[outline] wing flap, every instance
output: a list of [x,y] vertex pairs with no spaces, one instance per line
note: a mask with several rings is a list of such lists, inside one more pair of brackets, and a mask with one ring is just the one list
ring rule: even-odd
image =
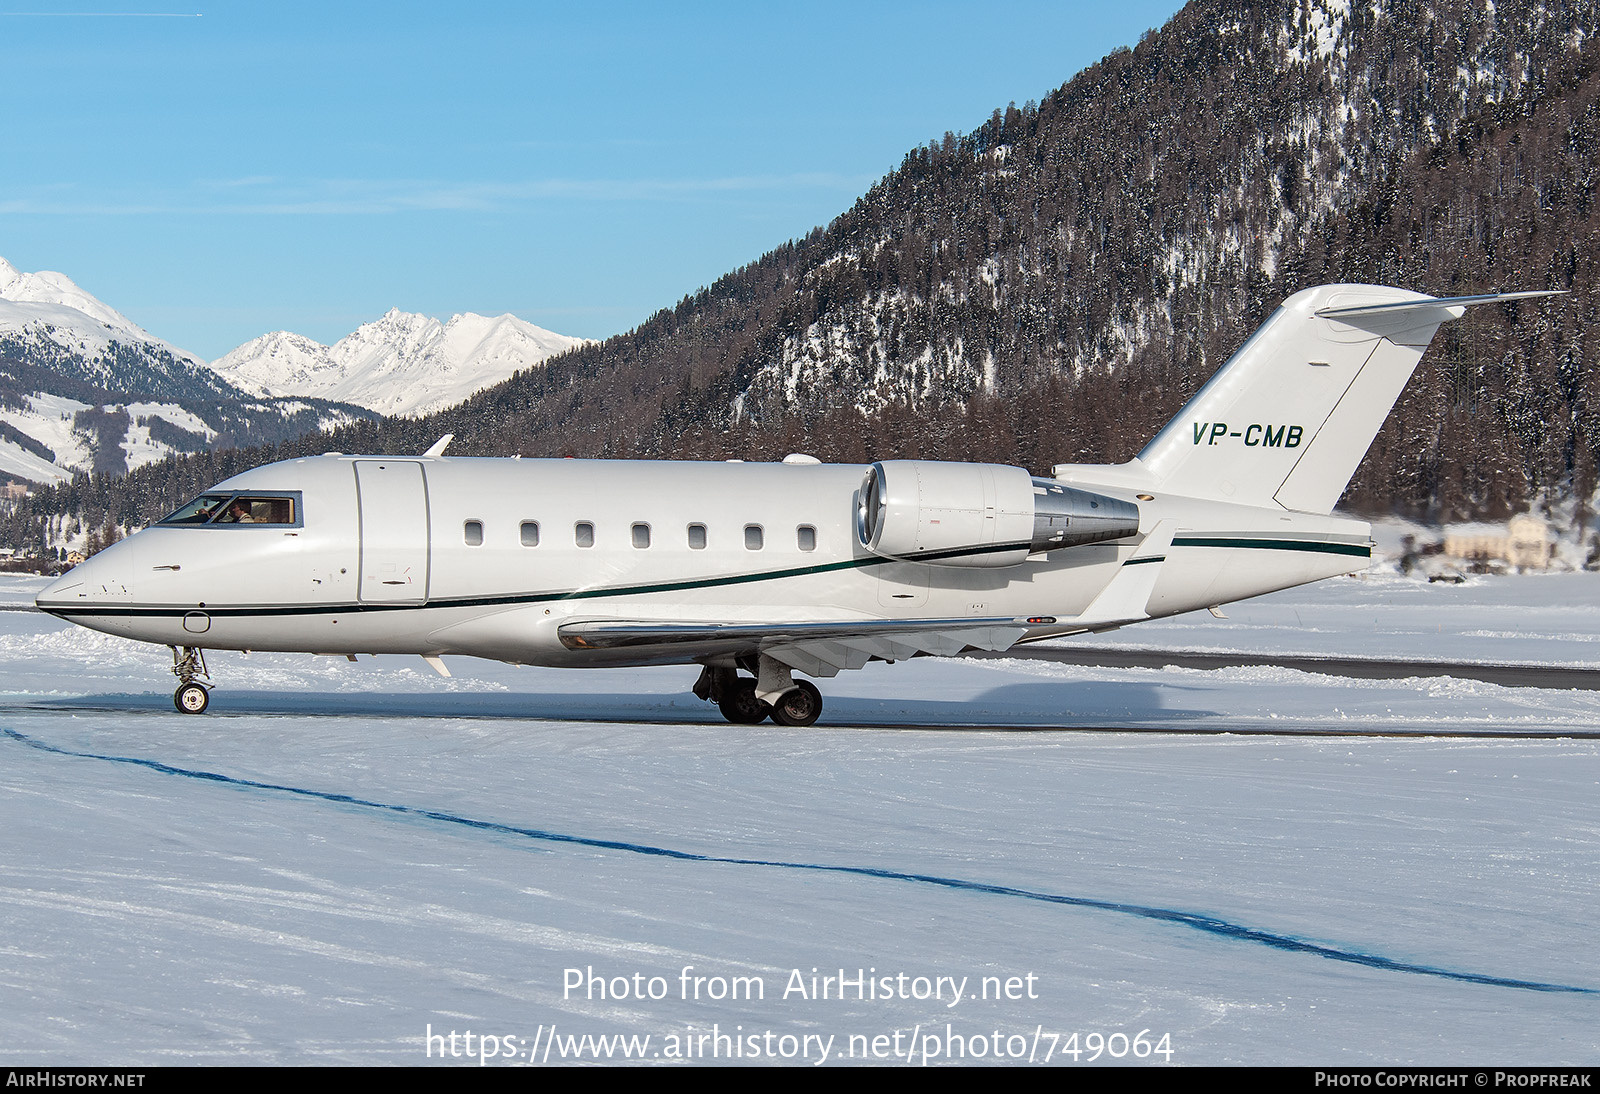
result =
[[969,647],[998,651],[1014,645],[1029,629],[1029,621],[1006,616],[923,620],[870,620],[752,624],[614,620],[589,620],[564,623],[557,629],[561,643],[570,650],[628,650],[641,654],[676,649],[689,656],[762,653],[811,676],[830,677],[842,670],[860,668],[872,659],[901,660],[920,654],[954,655]]

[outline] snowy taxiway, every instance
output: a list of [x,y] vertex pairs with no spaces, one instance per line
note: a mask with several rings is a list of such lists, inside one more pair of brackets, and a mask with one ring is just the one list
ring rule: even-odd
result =
[[[685,692],[685,669],[560,673],[454,660],[449,681],[407,661],[217,654],[213,713],[197,719],[171,711],[167,652],[88,633],[33,613],[0,611],[1,688],[0,1057],[5,1063],[370,1062],[461,1062],[492,1047],[501,1063],[604,1050],[570,1037],[624,1034],[647,1061],[694,1049],[829,1063],[963,1052],[968,1059],[1132,1057],[1167,1034],[1171,1063],[1592,1063],[1600,1049],[1600,959],[1593,945],[1600,874],[1600,742],[1563,736],[1600,728],[1600,695],[1440,679],[1350,681],[1283,669],[1098,669],[1040,662],[921,660],[844,675],[827,685],[829,726],[734,728]],[[1391,578],[1343,581],[1095,639],[1103,644],[1585,664],[1600,662],[1599,578],[1567,575],[1486,580],[1454,589]],[[1415,736],[1281,737],[1277,728],[1411,734]],[[0,598],[24,602],[28,583],[13,582]],[[1444,727],[1484,737],[1440,739]]]

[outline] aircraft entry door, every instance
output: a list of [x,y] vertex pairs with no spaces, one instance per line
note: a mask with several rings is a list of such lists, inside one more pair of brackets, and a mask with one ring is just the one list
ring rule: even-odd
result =
[[373,460],[354,462],[360,511],[361,542],[359,599],[364,602],[422,602],[427,598],[429,571],[428,503],[421,463],[403,460]]

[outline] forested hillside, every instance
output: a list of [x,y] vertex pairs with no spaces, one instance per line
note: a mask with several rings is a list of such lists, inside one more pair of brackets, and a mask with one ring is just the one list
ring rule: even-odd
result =
[[[1596,3],[1469,0],[1196,0],[1135,48],[1115,53],[1038,102],[999,110],[978,128],[919,147],[836,221],[731,273],[629,333],[555,358],[453,409],[423,419],[353,427],[291,448],[419,452],[445,431],[458,434],[452,454],[772,458],[795,449],[838,461],[897,456],[999,460],[1044,470],[1057,461],[1118,461],[1130,458],[1280,300],[1308,284],[1375,281],[1441,294],[1544,288],[1574,290],[1550,303],[1488,309],[1444,331],[1351,485],[1346,505],[1438,519],[1506,516],[1538,495],[1594,492],[1595,352],[1586,334],[1600,310],[1593,274],[1600,240],[1594,196],[1600,123]],[[112,493],[86,482],[75,497],[86,517],[141,523],[229,464],[279,455],[266,451],[147,467]],[[16,518],[35,522],[67,501],[46,493]]]

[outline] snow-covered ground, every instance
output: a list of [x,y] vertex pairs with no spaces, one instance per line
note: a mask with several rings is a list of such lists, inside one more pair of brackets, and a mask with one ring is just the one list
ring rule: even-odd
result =
[[[213,712],[198,719],[171,712],[167,652],[82,632],[34,613],[0,612],[1,691],[0,1060],[6,1063],[430,1062],[453,1050],[561,1058],[569,1036],[626,1034],[647,1060],[717,1051],[839,1061],[952,1052],[1063,1062],[1166,1045],[1172,1063],[1591,1063],[1600,1049],[1600,957],[1593,946],[1600,881],[1600,741],[1571,735],[1600,729],[1600,695],[1443,680],[1348,681],[1284,670],[1114,670],[1025,661],[913,660],[824,681],[826,724],[806,730],[728,726],[686,692],[692,671],[556,672],[453,659],[448,681],[416,661],[212,654]],[[1385,577],[1333,582],[1205,614],[1098,636],[1096,643],[1586,664],[1600,660],[1600,577],[1579,575],[1485,579],[1455,588]],[[1353,729],[1400,736],[1274,736],[1277,729]],[[0,603],[26,601],[27,580],[5,580]]]
[[1600,668],[1600,575],[1585,572],[1471,577],[1456,587],[1377,571],[1222,607],[1225,620],[1200,612],[1144,623],[1099,635],[1060,640],[1051,645],[1133,648],[1271,652],[1293,655],[1564,665]]

